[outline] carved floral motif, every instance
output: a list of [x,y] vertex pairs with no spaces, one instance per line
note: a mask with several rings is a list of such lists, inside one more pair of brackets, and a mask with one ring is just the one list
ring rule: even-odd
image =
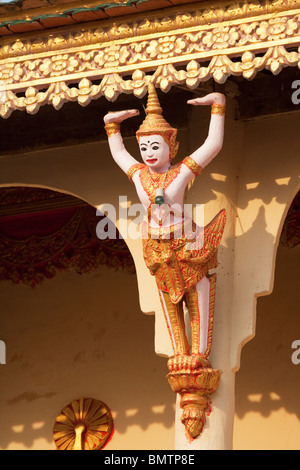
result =
[[112,67],[116,67],[120,65],[125,65],[130,54],[126,46],[121,46],[113,45],[111,46],[99,51],[99,53],[95,56],[94,61],[97,66],[105,68]]
[[187,43],[183,38],[178,38],[174,35],[175,36],[168,36],[160,38],[157,40],[152,40],[148,46],[145,51],[147,55],[148,55],[150,59],[163,59],[175,56],[182,53],[186,49]]
[[12,91],[5,92],[6,100],[0,104],[0,116],[7,119],[14,110],[25,110],[31,114],[37,113],[42,105],[51,104],[57,109],[61,108],[66,101],[77,101],[80,105],[85,106],[92,100],[104,95],[109,101],[114,101],[122,93],[132,93],[138,97],[143,97],[147,90],[147,85],[152,76],[156,85],[166,92],[175,84],[185,85],[192,89],[196,88],[200,82],[213,78],[219,83],[224,83],[229,75],[242,76],[246,79],[253,79],[257,73],[265,68],[269,70],[274,74],[278,74],[285,66],[300,66],[300,46],[297,51],[288,52],[282,45],[267,49],[265,55],[256,57],[253,52],[247,51],[242,54],[241,61],[232,61],[229,57],[222,55],[213,57],[208,66],[201,66],[195,59],[187,63],[186,70],[177,70],[172,64],[159,66],[153,76],[139,69],[135,70],[131,79],[123,79],[119,73],[112,73],[105,75],[99,85],[93,85],[89,79],[83,78],[79,83],[77,87],[64,82],[52,83],[46,91],[41,92],[36,88],[31,86],[27,88],[23,97],[18,96]]
[[48,58],[43,61],[39,68],[43,75],[44,76],[49,76],[54,77],[64,75],[68,73],[76,71],[76,70],[79,65],[79,61],[75,58],[66,54],[60,55],[55,56],[51,59]]
[[163,61],[169,59],[175,59],[174,65],[179,59],[187,61],[190,54],[198,54],[201,61],[201,53],[209,51],[214,58],[218,52],[227,55],[227,50],[236,48],[235,54],[247,52],[247,46],[257,44],[262,48],[262,41],[266,41],[266,50],[272,41],[291,39],[293,45],[300,43],[296,39],[296,35],[300,28],[300,14],[292,18],[283,17],[272,18],[267,21],[230,26],[222,26],[206,31],[201,30],[160,37],[156,39],[138,41],[126,43],[116,43],[103,47],[98,47],[94,50],[79,50],[71,53],[59,54],[55,53],[50,57],[36,59],[32,58],[16,63],[0,63],[0,77],[7,85],[37,79],[63,76],[67,74],[76,74],[88,71],[96,71],[98,76],[103,76],[106,68],[112,69],[126,66],[126,72],[136,70],[136,63],[142,69],[147,66],[147,62],[154,61]]
[[236,27],[231,28],[228,26],[224,27],[214,28],[213,31],[206,34],[202,41],[204,45],[206,45],[207,49],[224,49],[235,46],[237,42],[240,37],[240,34]]
[[292,36],[299,27],[299,16],[294,19],[289,19],[286,17],[276,18],[272,18],[268,21],[263,21],[260,25],[256,32],[260,39],[263,40],[273,41],[283,39],[287,36]]
[[[184,28],[212,25],[213,29],[218,23],[236,21],[242,18],[252,18],[262,15],[272,15],[295,10],[300,8],[300,0],[284,0],[275,1],[263,0],[259,2],[250,0],[242,3],[234,3],[230,0],[214,5],[210,2],[202,2],[194,6],[182,7],[180,11],[175,14],[167,10],[169,16],[144,18],[144,15],[127,23],[122,19],[116,18],[115,22],[107,21],[101,22],[101,26],[91,27],[83,29],[81,24],[77,29],[74,25],[70,28],[66,27],[64,33],[53,34],[50,38],[47,33],[33,39],[14,39],[0,48],[0,59],[36,53],[67,49],[71,47],[79,47],[108,42],[128,38],[139,37],[150,34],[159,34]],[[275,24],[285,22],[277,18]]]
[[6,84],[17,83],[21,78],[23,74],[23,69],[19,66],[13,63],[4,64],[5,64],[0,65],[0,80],[4,81]]
[[[262,5],[246,4],[240,7],[231,5],[228,9],[211,8],[189,12],[182,12],[170,17],[137,20],[130,24],[118,23],[105,25],[87,31],[67,32],[49,37],[47,42],[41,38],[18,40],[0,47],[0,81],[6,97],[0,104],[0,116],[7,118],[15,110],[25,110],[30,113],[36,113],[42,105],[51,104],[58,110],[66,101],[76,101],[84,107],[92,100],[104,96],[113,102],[121,93],[133,93],[140,98],[145,94],[150,77],[153,73],[156,86],[167,92],[173,85],[180,84],[195,89],[200,82],[212,79],[223,84],[230,75],[241,76],[249,80],[255,78],[257,73],[265,68],[277,75],[286,66],[300,66],[300,10],[291,10],[298,0],[285,4],[286,12],[253,18],[254,14],[262,14]],[[263,13],[284,10],[283,5],[276,3],[263,6]],[[95,85],[91,82],[96,79],[102,83]],[[221,23],[230,17],[231,22]],[[44,58],[41,52],[48,52]],[[7,60],[9,56],[15,58]]]

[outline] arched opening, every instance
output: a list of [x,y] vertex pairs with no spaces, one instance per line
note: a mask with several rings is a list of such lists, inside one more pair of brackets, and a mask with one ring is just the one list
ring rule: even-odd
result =
[[90,272],[102,265],[116,269],[120,268],[135,274],[134,262],[125,242],[115,229],[115,239],[109,238],[100,241],[97,237],[97,225],[101,218],[97,214],[95,208],[80,199],[55,191],[38,188],[18,187],[0,188],[0,249],[2,254],[0,264],[0,280],[10,280],[17,284],[22,283],[33,287],[46,279],[53,278],[58,271],[73,269],[78,275]]
[[55,449],[52,433],[55,421],[61,410],[72,401],[82,397],[103,401],[112,411],[115,433],[105,449],[144,449],[148,441],[153,445],[173,448],[173,435],[174,397],[165,380],[165,362],[154,354],[154,317],[142,315],[140,311],[136,279],[132,257],[124,241],[119,239],[99,241],[96,236],[96,210],[81,200],[61,193],[38,188],[9,188],[0,189],[0,303],[1,307],[0,324],[1,340],[6,344],[6,365],[1,366],[2,384],[0,394],[1,418],[0,449]]
[[299,395],[300,384],[299,365],[292,360],[294,351],[293,346],[294,341],[300,339],[299,290],[300,262],[300,192],[298,192],[289,209],[282,231],[277,253],[274,288],[271,295],[259,298],[257,304],[257,313],[256,336],[243,348],[241,356],[241,367],[236,376],[236,411],[234,441],[234,449],[295,450],[299,449],[300,416]]

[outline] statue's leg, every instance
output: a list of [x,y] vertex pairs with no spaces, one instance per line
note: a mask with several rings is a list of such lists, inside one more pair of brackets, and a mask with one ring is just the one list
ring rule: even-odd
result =
[[175,357],[176,356],[189,355],[189,344],[186,336],[184,318],[183,303],[181,300],[178,304],[174,304],[171,302],[169,294],[168,294],[159,290],[161,303],[166,321],[172,344]]
[[210,301],[211,283],[209,277],[205,276],[195,287],[190,289],[185,295],[185,299],[190,318],[192,342],[192,354],[202,355],[206,355],[208,344],[208,340],[210,320]]
[[168,367],[170,371],[168,378],[172,390],[181,396],[180,405],[183,411],[181,420],[185,427],[187,435],[189,440],[196,438],[202,431],[206,421],[208,412],[211,412],[210,403],[210,395],[216,391],[219,385],[221,377],[221,372],[211,367],[209,359],[211,344],[214,310],[216,274],[205,276],[197,285],[185,293],[185,299],[186,305],[189,311],[192,337],[192,346],[191,355],[187,357],[176,356],[168,361]]

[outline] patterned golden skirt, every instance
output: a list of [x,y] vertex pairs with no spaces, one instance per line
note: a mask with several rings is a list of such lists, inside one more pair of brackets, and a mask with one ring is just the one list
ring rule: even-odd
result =
[[[207,274],[209,270],[217,267],[218,263],[217,254],[224,230],[226,221],[226,211],[222,209],[213,220],[201,230],[193,221],[192,225],[194,238],[190,234],[185,231],[184,223],[171,226],[168,230],[168,234],[162,233],[160,228],[155,234],[155,230],[151,229],[151,236],[143,237],[143,253],[145,262],[151,274],[155,276],[158,289],[169,294],[171,301],[175,304],[179,303],[186,292],[193,287]],[[177,237],[179,228],[182,236]]]

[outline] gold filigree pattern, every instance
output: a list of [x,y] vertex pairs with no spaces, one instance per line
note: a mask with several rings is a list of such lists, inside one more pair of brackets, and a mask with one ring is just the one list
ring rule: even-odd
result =
[[[204,234],[200,233],[195,235],[193,239],[183,226],[181,232],[185,234],[180,238],[169,236],[169,239],[147,238],[143,239],[143,252],[146,265],[150,271],[151,275],[155,276],[156,281],[159,291],[166,292],[170,295],[171,302],[175,304],[181,301],[186,292],[197,284],[204,276],[208,274],[209,270],[217,267],[217,253],[223,233],[226,221],[226,213],[223,209],[204,229]],[[195,249],[191,250],[189,249],[194,243]],[[196,226],[191,227],[195,232]]]
[[[61,51],[75,47],[81,47],[99,44],[131,38],[138,38],[145,35],[167,33],[172,37],[170,32],[185,28],[192,28],[211,24],[214,28],[219,23],[238,20],[244,18],[252,18],[256,16],[278,14],[282,12],[289,12],[300,8],[300,0],[287,0],[253,2],[247,1],[238,4],[231,1],[213,4],[209,2],[204,2],[200,5],[181,6],[174,14],[174,9],[161,12],[148,12],[147,17],[143,15],[125,23],[123,19],[115,18],[113,23],[109,21],[101,21],[98,25],[92,24],[87,28],[82,25],[65,27],[49,37],[48,33],[36,35],[31,39],[27,37],[15,39],[8,38],[3,40],[3,44],[0,48],[0,60],[5,58],[33,54],[43,53],[51,51]],[[256,22],[251,22],[253,26]],[[246,26],[245,30],[250,28]]]
[[120,131],[120,124],[118,123],[108,123],[105,125],[105,129],[108,137],[112,137],[111,136],[119,133]]
[[202,27],[196,30],[174,32],[174,36],[167,36],[137,39],[133,42],[131,38],[107,45],[95,45],[93,51],[92,46],[88,49],[80,48],[76,51],[62,54],[55,51],[48,57],[41,57],[33,60],[30,56],[18,61],[17,65],[13,67],[11,63],[1,61],[0,70],[0,79],[10,84],[27,82],[31,80],[42,80],[49,77],[61,77],[71,74],[81,74],[87,72],[92,77],[96,71],[98,76],[105,75],[116,69],[117,74],[122,67],[131,72],[137,69],[137,64],[145,66],[154,60],[159,62],[168,59],[168,63],[177,64],[187,57],[187,61],[192,55],[196,58],[216,56],[222,51],[227,54],[227,49],[236,48],[238,53],[249,51],[249,46],[258,45],[267,48],[274,42],[281,40],[291,45],[299,45],[300,11],[290,18],[286,16],[271,18],[267,21],[243,23],[239,25],[214,27],[210,26]]
[[127,175],[130,181],[132,182],[132,179],[135,173],[145,167],[145,165],[141,163],[137,163],[139,164],[134,164],[134,165],[130,167],[127,173]]
[[162,183],[164,180],[164,189],[166,189],[175,179],[178,175],[181,169],[181,163],[177,163],[177,164],[171,167],[167,174],[163,173],[162,174],[156,173],[150,174],[148,167],[145,165],[141,168],[140,175],[139,173],[141,183],[151,202],[154,203],[155,201],[155,191],[159,186],[160,188]]
[[[224,83],[230,75],[239,76],[252,80],[260,70],[266,69],[277,75],[284,67],[300,65],[300,16],[299,1],[289,2],[275,2],[262,5],[247,3],[241,6],[233,5],[226,7],[195,9],[189,12],[183,11],[162,17],[152,14],[147,18],[139,18],[127,24],[100,22],[101,26],[79,31],[66,29],[47,38],[37,37],[16,40],[5,39],[6,43],[0,49],[0,81],[5,90],[5,99],[1,99],[0,115],[7,119],[14,110],[24,110],[31,114],[36,113],[44,104],[51,104],[58,110],[66,101],[76,101],[82,106],[88,105],[90,101],[104,96],[112,102],[122,93],[131,93],[140,98],[146,93],[150,78],[157,87],[166,92],[174,85],[184,85],[191,89],[212,78],[219,83]],[[92,84],[95,79],[99,84]]]

